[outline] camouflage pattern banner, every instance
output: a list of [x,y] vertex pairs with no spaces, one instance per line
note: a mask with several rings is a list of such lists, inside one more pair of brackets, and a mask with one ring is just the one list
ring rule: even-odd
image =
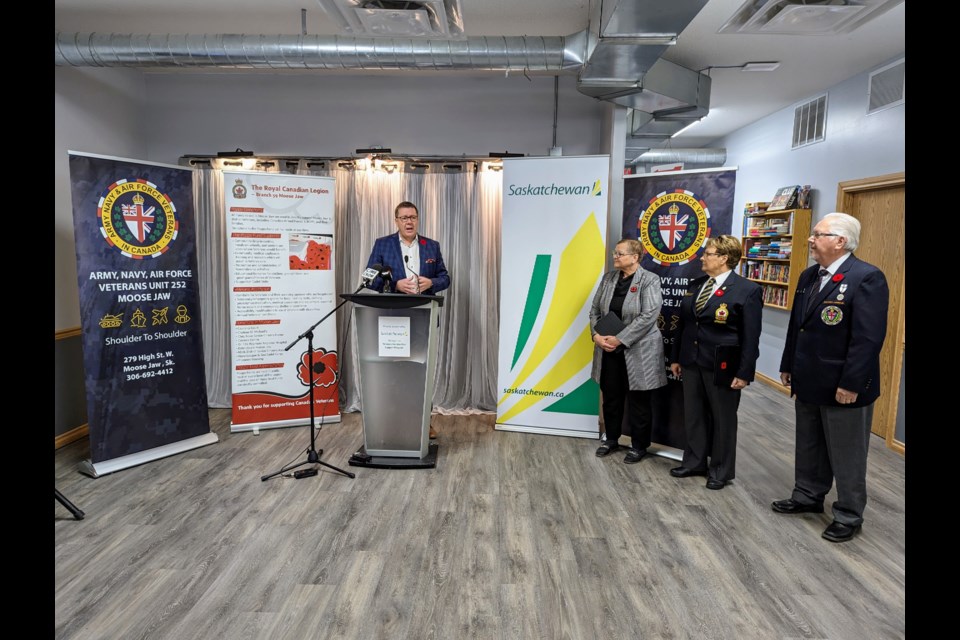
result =
[[[191,169],[71,152],[69,158],[91,457],[95,464],[126,457],[130,466],[218,440],[209,428],[200,319]],[[189,440],[190,447],[171,446]],[[157,454],[135,455],[152,450]]]
[[[702,275],[700,256],[709,237],[731,233],[732,216],[736,176],[736,168],[725,168],[624,176],[623,237],[639,239],[645,251],[640,266],[661,276],[663,304],[658,322],[664,338],[665,354],[668,360],[676,334],[680,301],[690,281]],[[686,442],[683,421],[682,384],[669,370],[669,362],[665,362],[669,384],[655,393],[654,410],[653,441],[683,450]]]

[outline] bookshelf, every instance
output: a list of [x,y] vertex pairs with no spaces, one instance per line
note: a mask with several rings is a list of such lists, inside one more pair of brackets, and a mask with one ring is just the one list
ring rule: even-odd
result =
[[812,209],[784,209],[772,211],[767,210],[764,203],[747,203],[744,212],[741,241],[743,254],[738,270],[738,274],[762,286],[764,305],[783,310],[790,310],[800,273],[808,266],[808,254],[807,239],[810,233]]

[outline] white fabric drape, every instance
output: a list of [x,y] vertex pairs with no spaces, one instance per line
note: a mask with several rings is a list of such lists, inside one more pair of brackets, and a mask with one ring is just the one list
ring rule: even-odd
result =
[[[433,408],[439,413],[469,413],[495,410],[498,353],[501,205],[502,173],[476,170],[474,162],[463,162],[463,172],[445,173],[439,163],[431,163],[428,171],[354,169],[346,162],[309,163],[301,160],[297,173],[303,175],[328,175],[336,178],[334,260],[338,293],[351,293],[356,290],[375,238],[396,232],[392,210],[404,199],[416,203],[420,212],[419,233],[439,241],[444,259],[451,276],[451,287],[443,292],[444,302],[440,315],[438,362]],[[208,396],[211,407],[230,407],[230,322],[222,172],[216,169],[196,169],[195,198],[198,215],[198,252]],[[340,377],[341,412],[362,411],[355,332],[352,326],[352,309],[349,302],[336,312]]]

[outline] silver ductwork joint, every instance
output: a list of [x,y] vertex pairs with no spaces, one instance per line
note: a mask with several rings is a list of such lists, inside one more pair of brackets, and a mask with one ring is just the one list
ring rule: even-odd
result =
[[568,36],[475,36],[460,40],[385,38],[358,38],[312,35],[176,34],[57,33],[55,40],[55,62],[56,66],[162,68],[167,67],[202,68],[262,69],[458,70],[524,71],[562,73],[579,71],[585,59],[585,33]]

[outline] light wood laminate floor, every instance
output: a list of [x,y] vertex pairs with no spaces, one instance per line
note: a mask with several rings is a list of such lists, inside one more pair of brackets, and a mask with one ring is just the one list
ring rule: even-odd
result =
[[510,638],[523,639],[750,638],[872,639],[905,637],[905,483],[903,458],[872,437],[867,479],[869,499],[862,533],[850,542],[835,545],[821,538],[835,493],[828,495],[826,514],[787,516],[771,512],[770,501],[790,496],[793,478],[793,404],[789,398],[759,383],[744,391],[741,407],[736,481],[721,491],[706,490],[703,478],[675,479],[667,473],[676,461],[651,455],[635,465],[622,464],[623,453],[595,458],[596,440],[495,431],[493,415],[434,416],[441,444],[435,470],[349,468],[347,459],[362,443],[361,414],[345,414],[341,423],[324,425],[316,440],[324,461],[358,474],[353,480],[322,467],[318,477],[259,479],[292,461],[305,460],[309,427],[230,434],[228,410],[210,410],[219,443],[94,479],[79,474],[78,463],[90,455],[86,439],[55,452],[56,486],[87,515],[81,522],[55,501],[55,637],[66,639],[349,639]]

